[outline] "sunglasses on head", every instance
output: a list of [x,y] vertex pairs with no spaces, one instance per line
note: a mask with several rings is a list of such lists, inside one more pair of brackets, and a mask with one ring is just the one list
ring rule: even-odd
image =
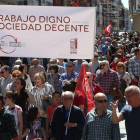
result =
[[17,78],[15,77],[19,78],[21,76],[17,75],[13,75],[14,78]]
[[73,67],[68,65],[67,65],[67,67]]
[[103,66],[105,66],[105,64],[101,64],[100,67]]
[[106,104],[107,100],[106,99],[104,100],[94,100],[97,101],[98,103],[102,103],[105,102]]

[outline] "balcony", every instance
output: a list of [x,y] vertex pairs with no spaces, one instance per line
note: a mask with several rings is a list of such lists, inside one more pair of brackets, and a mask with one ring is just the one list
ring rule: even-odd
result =
[[112,17],[112,22],[118,22],[118,20],[113,18]]
[[118,27],[112,27],[113,30],[116,31],[118,30]]
[[116,2],[112,2],[112,5],[116,7],[117,7],[117,3]]

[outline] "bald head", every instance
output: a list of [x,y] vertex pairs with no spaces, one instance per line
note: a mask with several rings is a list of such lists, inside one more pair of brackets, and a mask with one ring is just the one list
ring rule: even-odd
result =
[[97,100],[101,98],[105,98],[106,100],[106,95],[103,93],[98,93],[94,96],[94,100]]
[[[101,114],[100,115],[103,114],[104,111],[107,109],[107,98],[106,95],[104,93],[98,93],[94,96],[95,105],[97,109],[98,114],[100,112]],[[102,113],[101,112],[102,112]],[[99,115],[99,114],[98,115]]]
[[89,83],[92,81],[93,75],[92,77],[91,72],[86,72],[86,73]]

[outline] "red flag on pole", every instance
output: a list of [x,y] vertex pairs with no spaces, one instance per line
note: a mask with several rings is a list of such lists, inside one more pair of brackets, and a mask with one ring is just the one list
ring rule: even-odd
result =
[[75,92],[84,96],[87,100],[88,112],[93,108],[95,108],[95,107],[92,94],[90,88],[90,87],[86,73],[84,65],[82,65],[79,75],[79,76],[75,90]]
[[103,30],[106,32],[108,38],[111,31],[112,26],[112,22]]

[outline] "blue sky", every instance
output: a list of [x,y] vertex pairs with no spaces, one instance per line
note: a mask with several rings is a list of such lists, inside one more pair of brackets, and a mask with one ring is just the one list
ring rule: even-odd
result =
[[123,3],[125,8],[129,8],[129,5],[128,0],[122,0],[122,4]]

